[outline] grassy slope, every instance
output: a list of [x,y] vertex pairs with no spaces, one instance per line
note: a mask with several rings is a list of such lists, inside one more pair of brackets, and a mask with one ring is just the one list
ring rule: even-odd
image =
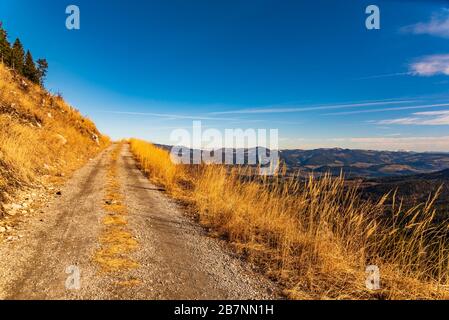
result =
[[[414,208],[406,210],[396,203],[390,213],[385,216],[383,204],[386,197],[378,203],[372,203],[361,200],[357,187],[347,188],[342,177],[338,178],[325,177],[319,180],[311,179],[303,184],[297,179],[273,181],[241,181],[239,168],[230,173],[224,167],[215,165],[192,167],[172,164],[168,152],[143,141],[131,139],[131,148],[143,170],[152,181],[165,187],[169,194],[189,205],[198,215],[200,222],[228,240],[239,253],[260,267],[261,271],[280,282],[285,288],[286,294],[292,298],[330,298],[334,299],[357,298],[365,299],[374,298],[449,298],[449,292],[446,286],[449,281],[449,251],[447,235],[447,221],[434,225],[435,212],[433,208],[434,199]],[[375,291],[368,290],[365,285],[367,266],[374,264],[380,268],[381,290]]]
[[[109,143],[109,139],[100,134],[92,121],[84,117],[76,110],[70,106],[60,97],[52,95],[40,87],[35,85],[13,73],[0,63],[0,217],[3,203],[19,189],[43,181],[42,178],[52,179],[51,177],[66,175],[79,167]],[[94,140],[98,136],[98,143]]]

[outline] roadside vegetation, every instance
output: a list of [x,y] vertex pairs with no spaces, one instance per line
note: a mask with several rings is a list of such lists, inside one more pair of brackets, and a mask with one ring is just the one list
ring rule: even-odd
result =
[[[393,205],[387,208],[384,204],[387,199],[395,198],[394,194],[386,195],[377,203],[361,200],[357,185],[347,186],[343,176],[335,177],[324,175],[318,179],[311,177],[307,180],[281,177],[254,179],[248,179],[248,168],[238,167],[231,170],[219,165],[185,166],[172,163],[168,152],[145,141],[130,139],[131,149],[142,169],[154,183],[164,187],[169,195],[187,205],[197,216],[201,224],[211,230],[211,234],[227,239],[235,250],[244,258],[253,263],[264,273],[284,287],[286,296],[293,299],[306,298],[335,299],[401,299],[405,298],[438,299],[449,298],[449,248],[447,236],[449,221],[435,222],[436,213],[433,206],[438,194],[429,197],[428,201],[409,209],[404,209],[400,203],[393,201]],[[366,287],[366,268],[370,265],[377,265],[380,271],[380,290],[371,290]]]

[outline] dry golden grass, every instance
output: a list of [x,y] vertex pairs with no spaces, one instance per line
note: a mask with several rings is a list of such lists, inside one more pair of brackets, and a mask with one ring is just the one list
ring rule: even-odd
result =
[[134,287],[142,284],[142,281],[138,279],[129,279],[131,280],[128,280],[118,281],[114,283],[118,286],[125,287]]
[[[86,162],[90,158],[96,154],[109,143],[109,139],[99,133],[92,121],[82,116],[78,111],[71,107],[61,98],[50,94],[39,86],[35,85],[6,69],[4,65],[0,63],[0,204],[10,194],[19,188],[39,182],[44,175],[48,178],[69,174]],[[93,135],[99,136],[99,145],[94,141]]]
[[[194,167],[172,164],[168,152],[143,141],[132,139],[130,143],[132,152],[150,179],[165,187],[170,195],[187,203],[197,211],[201,223],[220,235],[227,238],[237,251],[254,263],[266,274],[279,282],[286,288],[285,293],[291,298],[354,299],[414,299],[449,298],[449,246],[447,237],[448,221],[435,223],[434,198],[429,198],[429,202],[405,211],[400,204],[395,203],[390,211],[386,212],[384,204],[388,194],[378,204],[360,200],[357,186],[346,186],[343,176],[334,178],[328,175],[316,180],[312,177],[304,182],[299,179],[275,177],[243,182],[241,176],[247,174],[246,169],[233,169],[232,172],[220,165],[205,165]],[[366,276],[365,272],[367,265],[376,265],[380,268],[381,290],[371,291],[365,287]]]
[[[103,219],[104,228],[99,238],[100,248],[95,252],[94,259],[100,267],[102,272],[110,273],[113,272],[121,272],[130,269],[138,268],[139,264],[130,258],[129,254],[137,249],[138,244],[127,227],[128,222],[126,218],[127,212],[126,207],[123,202],[123,197],[120,190],[120,185],[117,174],[117,161],[123,143],[119,143],[115,148],[111,154],[111,162],[107,171],[108,183],[106,189],[106,201],[109,202],[104,205],[104,210],[108,213]],[[126,285],[130,285],[135,282],[126,282]]]

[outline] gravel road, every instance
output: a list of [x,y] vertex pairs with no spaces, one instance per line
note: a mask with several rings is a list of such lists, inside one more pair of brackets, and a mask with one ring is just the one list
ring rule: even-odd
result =
[[[127,230],[137,243],[137,247],[129,254],[129,258],[136,262],[137,267],[111,272],[103,272],[94,258],[96,252],[101,246],[101,236],[104,231],[105,203],[105,192],[108,178],[107,174],[111,161],[110,155],[115,145],[106,150],[73,175],[58,194],[54,194],[44,207],[23,221],[18,228],[21,237],[11,241],[0,242],[0,299],[274,299],[279,297],[278,288],[270,281],[253,271],[249,265],[234,256],[223,241],[208,237],[203,229],[184,215],[180,207],[146,179],[138,169],[126,143],[121,149],[117,162],[117,179],[126,209]],[[67,280],[77,276],[72,270],[79,270],[79,289],[72,281],[67,288]]]

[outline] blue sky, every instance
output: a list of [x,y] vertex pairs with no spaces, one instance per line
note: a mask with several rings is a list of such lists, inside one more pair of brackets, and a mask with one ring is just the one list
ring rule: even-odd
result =
[[[100,130],[116,139],[123,137],[138,137],[161,143],[170,143],[169,136],[173,129],[192,127],[192,120],[201,120],[204,127],[222,129],[229,128],[279,128],[281,148],[346,147],[350,148],[431,151],[449,151],[449,3],[441,1],[343,1],[332,0],[314,1],[270,1],[260,0],[194,1],[86,0],[60,1],[1,0],[0,17],[12,40],[18,36],[35,57],[46,57],[51,65],[46,86],[53,92],[61,92],[67,101],[96,122]],[[81,30],[70,31],[65,28],[65,7],[70,4],[78,5],[81,12]],[[365,8],[370,4],[377,4],[381,12],[381,30],[365,29]]]

